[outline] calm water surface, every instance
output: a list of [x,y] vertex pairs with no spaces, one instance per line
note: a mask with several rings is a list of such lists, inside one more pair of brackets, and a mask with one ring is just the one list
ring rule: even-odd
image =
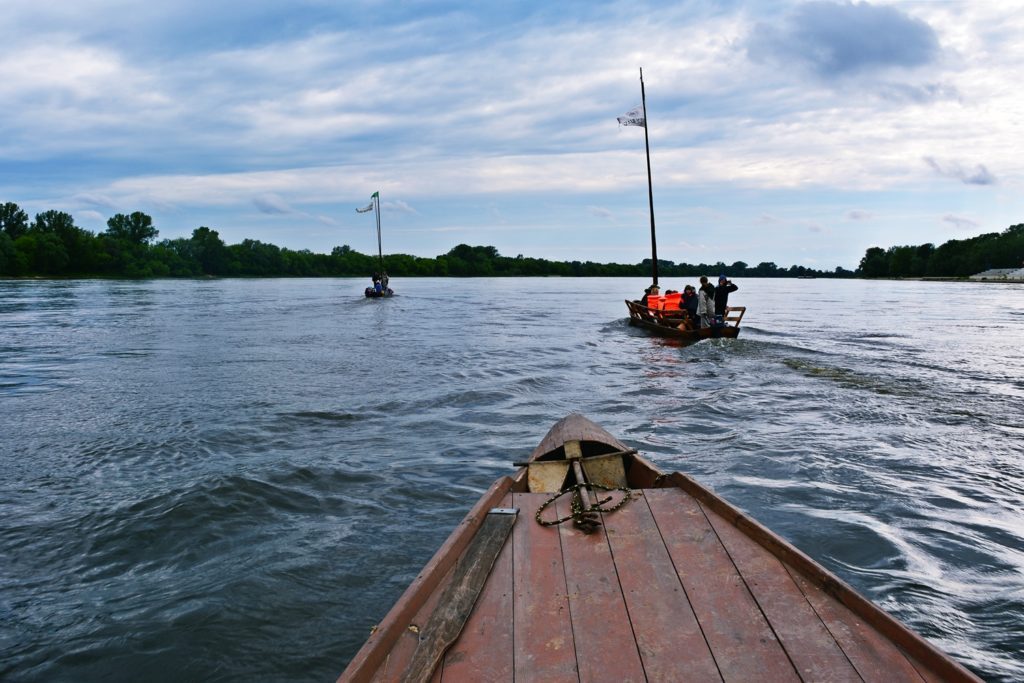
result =
[[749,306],[742,338],[678,347],[627,326],[622,299],[639,297],[644,281],[620,279],[396,280],[393,300],[365,301],[362,280],[103,281],[0,281],[0,679],[15,681],[334,680],[406,585],[491,482],[528,454],[556,419],[581,411],[664,468],[684,470],[739,505],[988,680],[1010,681],[1024,678],[1024,285],[807,280],[740,280],[730,303]]

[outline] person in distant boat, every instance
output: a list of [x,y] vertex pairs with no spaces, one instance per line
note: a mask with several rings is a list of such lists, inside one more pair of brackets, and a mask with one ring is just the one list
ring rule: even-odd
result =
[[386,272],[382,272],[380,277],[382,288],[382,290],[387,291],[388,288],[389,278]]
[[729,281],[723,273],[719,278],[719,282],[718,286],[714,288],[714,314],[717,316],[724,316],[726,312],[729,293],[737,290],[739,288],[730,281]]
[[697,311],[701,328],[710,328],[714,314],[714,297],[715,287],[708,282],[706,277],[701,277],[702,284],[697,296],[698,300]]
[[645,307],[648,306],[648,297],[653,295],[654,296],[660,296],[660,288],[657,284],[653,284],[644,290],[644,294],[640,301],[640,304]]
[[699,327],[699,320],[697,312],[698,300],[696,289],[691,285],[686,285],[683,290],[680,308],[686,312],[686,318],[693,328]]

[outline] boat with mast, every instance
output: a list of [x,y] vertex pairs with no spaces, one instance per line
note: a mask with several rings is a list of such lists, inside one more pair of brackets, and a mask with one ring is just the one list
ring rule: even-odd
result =
[[[680,308],[680,296],[649,294],[645,302],[625,300],[630,316],[629,321],[631,325],[638,326],[657,335],[691,341],[714,337],[736,338],[739,333],[739,324],[745,312],[746,307],[728,307],[721,326],[702,328],[693,326]],[[649,139],[644,81],[641,67],[640,72],[641,104],[617,119],[621,126],[638,126],[644,129],[650,219],[652,286],[658,286],[658,263]]]
[[389,286],[389,279],[384,267],[382,248],[379,192],[374,192],[371,196],[371,203],[364,207],[355,209],[357,213],[365,213],[371,211],[375,213],[378,246],[379,270],[372,275],[373,285],[366,288],[364,293],[367,298],[381,298],[394,296],[394,292]]

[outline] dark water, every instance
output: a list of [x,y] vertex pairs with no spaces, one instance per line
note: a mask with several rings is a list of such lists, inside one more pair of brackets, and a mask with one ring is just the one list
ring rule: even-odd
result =
[[334,680],[394,600],[486,487],[528,453],[557,418],[581,411],[664,467],[687,471],[745,509],[989,680],[1024,680],[1024,286],[943,283],[782,280],[741,281],[730,303],[749,306],[742,338],[678,347],[626,326],[623,298],[639,296],[643,281],[598,279],[396,280],[394,300],[364,301],[362,280],[93,281],[0,283],[0,679],[16,681]]

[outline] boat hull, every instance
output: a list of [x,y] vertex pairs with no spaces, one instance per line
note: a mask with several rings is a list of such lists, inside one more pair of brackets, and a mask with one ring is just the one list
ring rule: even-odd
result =
[[[338,680],[344,681],[439,680],[535,681],[552,680],[758,680],[979,681],[973,674],[858,593],[802,552],[682,472],[667,474],[581,415],[571,415],[555,424],[516,474],[500,478],[488,489],[371,635]],[[533,489],[533,468],[567,468],[595,474],[602,468],[587,466],[618,459],[629,496],[611,491],[623,504],[605,504],[596,532],[586,533],[571,522],[552,524],[572,512],[568,497]],[[493,556],[481,557],[477,550],[495,515],[519,511],[509,534]],[[487,579],[479,586],[463,578],[482,566]],[[456,617],[452,604],[471,604],[471,610]],[[437,640],[442,629],[455,633],[450,641]]]
[[734,339],[738,337],[740,328],[731,326],[704,328],[693,330],[681,329],[671,323],[671,319],[663,323],[649,321],[631,317],[629,321],[631,325],[644,329],[658,336],[687,341],[698,341],[711,338],[729,338]]
[[394,292],[389,288],[380,292],[376,291],[374,287],[367,287],[364,293],[366,298],[387,298],[393,296]]
[[678,310],[670,311],[654,310],[643,305],[638,301],[625,300],[630,315],[629,323],[658,336],[691,342],[712,338],[738,338],[740,322],[746,311],[746,307],[729,307],[724,318],[724,324],[713,327],[694,329],[688,329],[681,318],[675,316],[682,315]]

